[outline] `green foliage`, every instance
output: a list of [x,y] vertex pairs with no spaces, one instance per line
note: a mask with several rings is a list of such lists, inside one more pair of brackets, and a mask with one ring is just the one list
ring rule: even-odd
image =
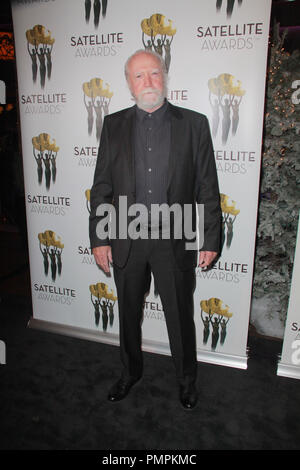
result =
[[275,26],[273,42],[270,46],[270,53],[267,79],[261,180],[260,199],[259,205],[253,292],[254,298],[273,297],[280,300],[279,318],[284,324],[287,312],[300,206],[299,190],[300,171],[300,104],[292,104],[292,94],[296,91],[292,87],[293,82],[300,79],[300,51],[294,51],[291,55],[283,49],[285,35],[279,37],[278,26]]

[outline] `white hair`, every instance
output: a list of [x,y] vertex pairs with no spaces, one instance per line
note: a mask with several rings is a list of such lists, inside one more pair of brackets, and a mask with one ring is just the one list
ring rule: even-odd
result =
[[125,64],[124,70],[125,72],[125,76],[127,80],[129,75],[128,68],[130,61],[135,57],[141,54],[148,54],[156,58],[159,62],[161,66],[161,69],[165,78],[167,78],[167,72],[164,59],[163,59],[161,55],[153,51],[149,50],[139,49],[130,56],[127,60]]
[[128,68],[130,63],[133,58],[141,54],[148,54],[155,58],[159,61],[163,75],[164,91],[165,95],[167,94],[167,90],[168,74],[166,68],[165,62],[161,55],[153,51],[149,50],[139,49],[130,56],[127,60],[124,67],[125,76],[129,87],[130,89]]

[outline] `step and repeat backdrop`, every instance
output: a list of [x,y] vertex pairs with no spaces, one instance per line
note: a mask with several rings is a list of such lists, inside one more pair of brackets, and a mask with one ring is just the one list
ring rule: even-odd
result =
[[293,267],[293,273],[291,283],[290,295],[286,321],[282,352],[277,368],[277,375],[296,379],[300,379],[300,331],[299,312],[300,294],[299,290],[300,280],[300,214],[299,212],[298,223],[298,229]]
[[[136,49],[153,49],[163,56],[169,73],[168,100],[174,104],[207,114],[210,123],[220,187],[223,218],[222,255],[210,271],[196,270],[195,317],[199,360],[242,368],[247,368],[247,341],[252,283],[260,171],[267,53],[271,0],[186,0],[94,0],[46,0],[33,1],[12,0],[12,7],[16,53],[28,229],[33,315],[30,326],[112,344],[118,344],[118,305],[113,276],[106,276],[95,263],[90,249],[88,234],[89,199],[104,116],[133,104],[124,76],[124,62]],[[152,352],[170,354],[163,308],[153,284],[145,301],[143,327],[143,349]]]

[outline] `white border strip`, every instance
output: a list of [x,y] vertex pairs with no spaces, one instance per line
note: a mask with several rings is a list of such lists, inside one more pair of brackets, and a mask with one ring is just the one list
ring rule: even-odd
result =
[[[73,326],[40,320],[31,317],[27,326],[30,328],[49,332],[86,340],[99,342],[119,346],[119,335],[91,330]],[[198,361],[217,365],[235,367],[233,368],[247,369],[247,356],[239,356],[217,353],[218,352],[202,351],[197,350],[197,357]],[[170,348],[167,344],[148,340],[144,340],[142,350],[147,352],[171,356]]]
[[64,324],[55,323],[37,319],[31,317],[29,321],[27,326],[30,328],[57,334],[93,341],[107,343],[105,344],[119,345],[119,336],[111,333],[107,334],[106,333]]
[[227,354],[223,354],[218,352],[202,351],[198,350],[197,357],[198,361],[218,365],[236,368],[241,369],[247,369],[248,355],[244,356],[240,356]]
[[296,379],[300,379],[300,367],[295,365],[280,363],[279,361],[277,369],[277,375],[280,376]]

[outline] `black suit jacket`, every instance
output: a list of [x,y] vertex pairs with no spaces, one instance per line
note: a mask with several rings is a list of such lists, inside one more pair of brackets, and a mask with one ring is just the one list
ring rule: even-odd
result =
[[[193,227],[196,228],[196,203],[204,205],[204,243],[201,249],[218,252],[220,247],[221,215],[219,191],[216,168],[211,137],[207,118],[202,114],[169,104],[169,109],[171,120],[171,140],[169,162],[167,196],[169,206],[177,202],[183,208],[185,204],[191,204],[193,208]],[[135,122],[135,105],[105,117],[101,137],[93,184],[91,189],[90,202],[91,207],[89,228],[91,248],[111,244],[113,261],[117,266],[122,267],[126,264],[130,251],[131,242],[130,238],[124,239],[100,240],[96,234],[96,227],[101,218],[96,213],[98,205],[105,203],[114,204],[118,223],[119,211],[119,196],[127,196],[127,207],[135,203],[135,179],[133,135]],[[171,239],[176,260],[180,269],[185,270],[196,266],[197,260],[197,251],[185,249],[186,239]],[[127,216],[127,223],[131,220]]]

